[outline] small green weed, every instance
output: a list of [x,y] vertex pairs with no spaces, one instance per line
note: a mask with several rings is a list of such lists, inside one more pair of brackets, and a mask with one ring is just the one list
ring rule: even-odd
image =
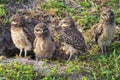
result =
[[5,65],[6,66],[2,65],[4,66],[1,65],[0,68],[0,77],[4,77],[5,79],[6,80],[11,80],[9,79],[16,80],[33,80],[33,79],[36,75],[37,74],[33,74],[33,70],[32,66],[27,65],[23,65],[22,63],[22,65],[19,63],[12,63]]
[[3,4],[8,2],[10,0],[0,0],[0,4]]
[[22,3],[26,0],[15,0],[15,2],[19,2]]
[[0,7],[0,17],[1,17],[5,16],[7,11],[5,7],[5,5],[1,4]]

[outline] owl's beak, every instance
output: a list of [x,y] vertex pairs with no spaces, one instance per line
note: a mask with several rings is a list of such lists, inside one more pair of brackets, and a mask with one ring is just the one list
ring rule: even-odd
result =
[[44,33],[43,30],[39,30],[40,33]]
[[63,28],[68,26],[68,25],[64,23],[60,23],[59,26]]
[[63,24],[60,26],[65,27],[69,25]]

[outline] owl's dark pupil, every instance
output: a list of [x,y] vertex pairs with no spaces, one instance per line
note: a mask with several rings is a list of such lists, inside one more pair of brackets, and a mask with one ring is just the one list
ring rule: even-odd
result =
[[112,12],[110,15],[111,16],[113,16]]
[[49,30],[46,28],[42,30],[45,32],[47,32]]

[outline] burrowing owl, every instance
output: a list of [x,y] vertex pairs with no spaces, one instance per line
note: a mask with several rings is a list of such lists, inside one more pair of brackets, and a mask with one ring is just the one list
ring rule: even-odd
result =
[[64,43],[63,50],[67,51],[65,52],[67,53],[65,54],[70,53],[70,56],[68,60],[69,61],[74,53],[78,53],[79,52],[83,54],[87,52],[86,44],[84,38],[82,34],[77,28],[77,27],[74,22],[72,18],[70,17],[66,17],[60,21],[59,26],[61,26],[62,30],[62,37],[64,41],[62,42]]
[[115,30],[115,29],[114,14],[112,10],[110,9],[108,9],[104,10],[101,14],[100,18],[100,22],[96,25],[94,29],[95,35],[95,40],[98,44],[101,49],[102,53],[106,53],[106,46],[110,44],[114,34]]
[[30,50],[31,50],[32,46],[30,41],[29,36],[27,32],[25,20],[24,16],[23,16],[19,14],[14,14],[11,18],[11,36],[14,44],[19,50],[20,48],[20,52],[19,55],[20,57],[24,48],[25,56],[26,58],[27,55],[27,51]]
[[51,58],[55,49],[55,45],[51,36],[48,28],[46,24],[44,23],[39,23],[35,26],[34,31],[35,36],[34,45],[34,51],[36,56],[36,60],[46,58]]

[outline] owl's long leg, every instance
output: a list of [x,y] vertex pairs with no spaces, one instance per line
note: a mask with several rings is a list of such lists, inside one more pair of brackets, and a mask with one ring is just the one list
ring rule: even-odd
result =
[[102,54],[104,54],[104,47],[103,46],[99,47],[101,48]]
[[72,57],[73,54],[72,49],[68,49],[70,50],[70,55],[67,61],[68,63],[69,61]]
[[106,46],[104,46],[104,53],[106,53]]
[[27,56],[27,51],[28,50],[24,49],[25,55],[26,58]]
[[21,56],[23,49],[21,47],[20,51],[19,56]]
[[70,55],[67,61],[68,63],[72,57],[72,56],[71,52]]

